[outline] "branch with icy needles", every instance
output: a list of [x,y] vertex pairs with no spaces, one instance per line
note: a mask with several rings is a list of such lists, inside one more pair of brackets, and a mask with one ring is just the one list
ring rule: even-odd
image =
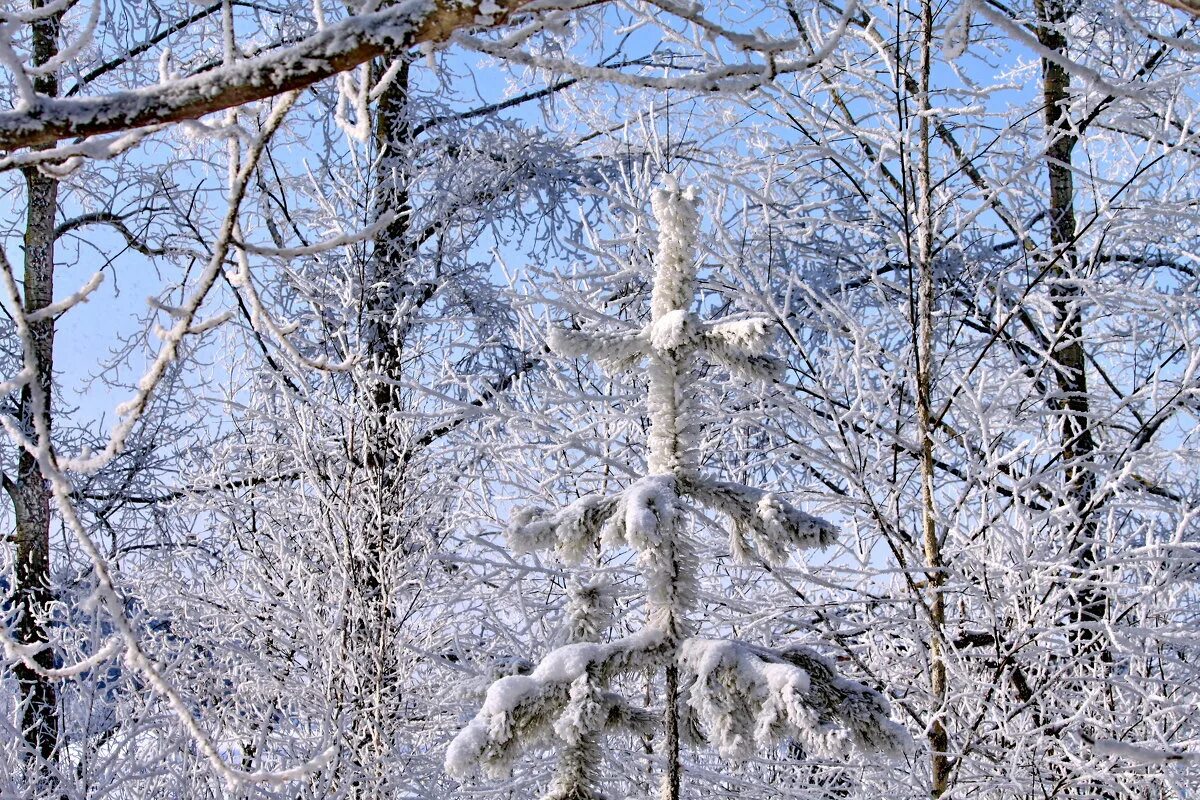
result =
[[553,513],[537,507],[521,509],[514,515],[506,532],[510,548],[519,553],[552,548],[560,559],[567,563],[576,563],[588,553],[591,545],[598,540],[611,547],[628,546],[643,556],[653,556],[660,543],[659,532],[667,527],[679,509],[679,486],[673,475],[649,475],[635,481],[614,496],[588,495]]
[[[900,753],[911,747],[911,738],[903,727],[890,720],[888,703],[880,693],[839,675],[828,660],[801,646],[778,651],[734,641],[695,638],[683,640],[677,654],[685,689],[681,697],[687,711],[716,743],[721,756],[738,761],[750,757],[754,748],[792,735],[816,752],[841,755],[848,745],[869,752]],[[481,768],[490,774],[502,774],[523,748],[548,738],[570,743],[603,729],[643,729],[655,720],[646,710],[634,708],[616,694],[589,689],[589,678],[604,680],[621,673],[658,666],[668,651],[668,639],[660,632],[650,628],[610,643],[574,643],[551,651],[531,674],[503,677],[492,684],[479,711],[449,745],[445,758],[447,773],[463,779]]]
[[[523,747],[552,734],[567,742],[607,728],[643,730],[655,719],[614,693],[603,692],[599,698],[574,687],[585,684],[589,676],[604,679],[625,672],[656,667],[667,652],[667,640],[662,632],[650,628],[609,643],[572,643],[551,651],[531,674],[505,677],[492,684],[479,711],[449,745],[444,759],[447,772],[456,777],[467,777],[481,767],[493,774],[502,773]],[[598,702],[599,708],[582,708]]]
[[761,315],[746,314],[710,322],[702,322],[689,312],[677,311],[666,315],[657,322],[638,329],[618,331],[584,330],[554,327],[547,336],[547,344],[554,353],[565,358],[576,358],[586,355],[590,356],[609,372],[632,370],[645,357],[656,351],[660,353],[696,348],[708,355],[710,360],[747,380],[773,379],[781,371],[781,362],[764,354],[777,333],[775,320]]
[[848,743],[865,752],[900,753],[912,745],[906,729],[891,720],[888,703],[880,693],[837,674],[829,661],[805,647],[773,650],[736,641],[692,638],[682,642],[679,654],[680,673],[686,682],[682,698],[686,707],[715,740],[720,754],[727,759],[745,760],[755,748],[792,735],[812,751],[833,755],[841,754]]
[[[679,500],[672,476],[649,476],[633,483],[622,492],[612,495],[587,495],[554,512],[537,507],[524,508],[514,513],[506,532],[509,545],[517,554],[551,549],[563,563],[574,564],[586,557],[597,540],[614,547],[627,543],[639,552],[652,544],[661,513],[656,499],[668,493],[673,504]],[[831,523],[797,509],[778,494],[732,482],[698,479],[684,491],[702,504],[726,515],[730,520],[731,547],[735,556],[745,562],[752,546],[770,565],[782,565],[795,550],[829,546],[836,541],[837,530]]]
[[577,358],[586,354],[591,356],[607,370],[617,372],[632,369],[645,354],[649,344],[646,329],[613,332],[601,331],[586,331],[554,327],[547,336],[547,345],[555,354],[565,358]]
[[706,506],[722,512],[731,520],[730,537],[732,553],[743,562],[747,561],[751,540],[762,557],[773,566],[783,565],[795,550],[830,546],[837,540],[837,529],[829,522],[801,511],[775,493],[732,482],[701,480],[691,490],[691,495]]

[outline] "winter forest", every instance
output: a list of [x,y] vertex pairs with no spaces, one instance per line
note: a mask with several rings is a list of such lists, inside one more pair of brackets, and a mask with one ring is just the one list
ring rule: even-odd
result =
[[1200,3],[1195,0],[84,0],[4,0],[0,16],[0,485],[0,798],[17,800],[266,798],[384,800],[916,800],[920,798],[1190,798],[1200,793]]

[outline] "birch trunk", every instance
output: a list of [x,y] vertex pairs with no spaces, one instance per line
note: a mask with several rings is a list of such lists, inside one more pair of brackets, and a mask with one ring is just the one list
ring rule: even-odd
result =
[[917,407],[921,454],[922,531],[930,620],[933,630],[930,639],[930,688],[935,710],[928,726],[931,774],[931,797],[940,798],[949,790],[951,767],[946,717],[948,694],[946,654],[944,648],[946,614],[943,588],[946,580],[945,563],[938,533],[934,486],[935,468],[933,453],[933,416],[931,404],[933,384],[933,334],[932,311],[934,296],[933,273],[934,226],[930,148],[930,85],[933,38],[933,13],[930,0],[923,0],[921,7],[921,32],[918,103],[919,107],[917,185],[917,260],[918,274],[916,324],[917,354]]

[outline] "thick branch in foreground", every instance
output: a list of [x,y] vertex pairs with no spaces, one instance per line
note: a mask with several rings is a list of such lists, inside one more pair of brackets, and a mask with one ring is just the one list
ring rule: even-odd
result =
[[1200,0],[1156,0],[1161,4],[1184,11],[1195,16],[1200,17]]
[[[504,24],[512,13],[529,2],[526,0],[405,0],[381,11],[354,17],[330,26],[289,47],[180,80],[144,88],[85,98],[61,98],[40,97],[35,105],[0,113],[0,149],[8,150],[45,145],[67,138],[103,134],[197,119],[205,115],[304,88],[384,54],[424,43],[437,44],[445,41],[458,29],[471,26]],[[485,5],[492,14],[480,13]]]

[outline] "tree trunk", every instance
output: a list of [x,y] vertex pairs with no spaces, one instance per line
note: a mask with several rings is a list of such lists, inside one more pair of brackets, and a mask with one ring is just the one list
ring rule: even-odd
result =
[[918,278],[915,326],[916,342],[916,395],[921,454],[922,528],[930,622],[934,629],[930,638],[930,688],[935,708],[928,727],[931,773],[931,797],[940,798],[949,790],[951,767],[948,732],[945,719],[948,693],[946,655],[943,645],[946,619],[943,587],[946,581],[945,564],[937,529],[934,485],[935,469],[932,438],[933,338],[932,312],[934,297],[933,275],[934,221],[930,156],[930,85],[933,38],[933,14],[931,0],[923,0],[921,8],[921,41],[918,101],[919,106],[917,185],[917,258]]
[[[694,355],[687,349],[661,349],[656,344],[650,353],[648,405],[650,416],[648,471],[649,475],[672,475],[680,492],[694,479],[698,469],[689,390]],[[696,269],[694,249],[699,223],[693,193],[671,186],[655,193],[654,210],[660,227],[655,276],[651,300],[651,327],[670,326],[671,318],[688,312],[695,294]],[[664,705],[664,759],[666,764],[661,787],[661,800],[680,800],[681,778],[679,723],[679,675],[676,657],[678,645],[685,634],[683,588],[688,579],[680,521],[672,518],[673,529],[662,532],[663,557],[674,580],[665,598],[651,605],[648,623],[660,627],[668,641]]]
[[[54,599],[51,585],[50,528],[50,488],[33,456],[23,449],[18,456],[16,482],[5,481],[14,508],[16,557],[13,603],[17,615],[15,635],[20,644],[37,646],[49,642],[44,623]],[[58,205],[58,181],[41,174],[34,168],[24,168],[28,202],[24,242],[24,312],[33,313],[53,303],[55,229]],[[43,768],[54,758],[58,744],[58,710],[56,685],[24,662],[13,666],[19,689],[21,725],[30,757],[43,759]],[[48,317],[29,323],[34,359],[32,381],[21,389],[18,416],[24,433],[44,447],[49,446],[34,428],[39,414],[47,426],[41,435],[49,437],[52,412],[54,321]],[[57,54],[58,15],[32,23],[33,62],[38,65],[46,63]],[[55,74],[34,77],[34,90],[50,97],[58,94],[58,82]],[[54,667],[53,651],[47,646],[32,658],[42,669]],[[42,8],[43,0],[33,0],[33,9]]]
[[[406,507],[406,427],[399,422],[404,403],[403,391],[397,384],[403,375],[404,343],[412,322],[407,299],[413,262],[410,244],[411,203],[409,194],[411,143],[409,109],[409,62],[404,60],[374,109],[375,161],[372,168],[376,189],[372,219],[394,218],[376,234],[364,273],[362,345],[370,359],[366,374],[360,373],[359,395],[364,413],[362,457],[368,484],[361,539],[349,532],[348,565],[357,610],[347,630],[349,654],[357,665],[357,684],[350,696],[357,778],[355,797],[387,796],[388,757],[392,749],[402,699],[396,645],[399,623],[394,604],[396,559],[411,547]],[[383,60],[371,71],[375,81],[392,62]]]
[[[1075,191],[1071,163],[1076,140],[1069,116],[1070,75],[1060,63],[1042,58],[1044,118],[1049,141],[1047,156],[1051,257],[1056,259],[1050,273],[1053,280],[1050,291],[1054,310],[1051,356],[1058,396],[1052,399],[1052,407],[1060,416],[1060,458],[1064,470],[1067,500],[1073,513],[1065,521],[1077,589],[1073,591],[1071,638],[1078,652],[1095,652],[1100,625],[1108,613],[1107,592],[1088,574],[1097,561],[1096,527],[1091,505],[1095,491],[1094,462],[1096,445],[1090,426],[1091,419],[1078,284],[1077,222],[1074,204]],[[1043,46],[1066,56],[1067,44],[1064,29],[1068,17],[1061,0],[1039,0],[1037,7],[1039,20],[1038,37]]]

